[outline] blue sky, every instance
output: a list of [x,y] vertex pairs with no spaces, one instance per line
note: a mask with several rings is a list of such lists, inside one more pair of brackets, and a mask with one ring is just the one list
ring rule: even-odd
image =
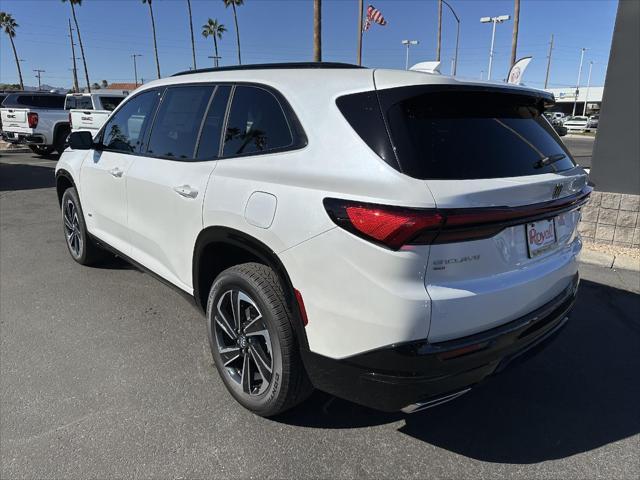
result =
[[[525,76],[525,83],[538,87],[543,86],[549,38],[554,33],[555,42],[550,79],[550,87],[575,86],[581,47],[589,48],[584,59],[594,61],[592,85],[603,85],[617,6],[617,0],[522,0],[518,56],[533,55],[533,60]],[[132,53],[143,54],[138,60],[138,74],[146,80],[155,78],[155,70],[148,7],[139,0],[85,0],[77,12],[86,53],[91,83],[105,79],[110,82],[133,81]],[[244,63],[311,60],[312,55],[312,26],[313,10],[311,0],[246,0],[238,12]],[[26,85],[36,85],[33,68],[44,69],[43,83],[67,87],[71,85],[71,56],[67,20],[70,15],[69,4],[54,0],[0,0],[0,10],[10,12],[20,25],[15,39]],[[400,42],[404,38],[420,40],[420,44],[411,50],[411,63],[435,58],[437,27],[437,0],[370,0],[389,20],[386,27],[375,26],[364,34],[363,63],[373,67],[404,68],[405,51]],[[513,14],[513,0],[448,0],[462,20],[458,72],[461,76],[479,78],[482,70],[486,74],[491,33],[491,24],[480,24],[479,17]],[[192,65],[186,0],[154,0],[161,68],[163,76],[187,69]],[[357,0],[323,0],[323,59],[329,61],[355,62],[357,33]],[[214,42],[201,36],[200,27],[209,17],[219,19],[229,30],[219,45],[223,65],[232,64],[237,60],[232,11],[225,8],[221,0],[192,0],[198,67],[210,66]],[[497,26],[493,79],[502,79],[507,74],[513,25],[510,21]],[[443,14],[443,73],[449,73],[455,45],[455,20],[445,7]],[[17,82],[15,63],[8,38],[3,33],[0,38],[0,83]]]

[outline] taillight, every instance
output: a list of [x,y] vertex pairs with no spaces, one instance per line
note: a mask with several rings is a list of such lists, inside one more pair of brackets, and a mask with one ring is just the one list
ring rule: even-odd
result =
[[549,218],[564,212],[578,208],[586,203],[592,189],[586,186],[583,190],[565,198],[521,207],[491,207],[448,209],[423,209],[388,206],[328,198],[324,200],[325,207],[331,219],[339,226],[360,237],[396,250],[407,244],[439,244],[483,239],[492,237],[507,227],[545,218]]
[[30,128],[36,128],[38,124],[39,118],[37,113],[33,112],[28,112],[27,116],[29,129]]
[[331,199],[325,199],[324,204],[332,220],[338,225],[354,234],[374,242],[382,244],[392,249],[396,250],[420,236],[426,238],[437,233],[441,228],[444,218],[437,210],[424,210],[367,204]]

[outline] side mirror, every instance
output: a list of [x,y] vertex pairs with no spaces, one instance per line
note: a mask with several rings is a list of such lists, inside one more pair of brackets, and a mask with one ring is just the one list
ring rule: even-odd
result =
[[72,132],[69,136],[68,142],[71,149],[78,150],[86,150],[91,149],[94,145],[93,138],[91,132],[87,131],[79,131],[75,132]]

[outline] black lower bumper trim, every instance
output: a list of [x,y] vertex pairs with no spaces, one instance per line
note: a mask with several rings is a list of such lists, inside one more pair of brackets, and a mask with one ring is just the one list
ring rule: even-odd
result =
[[468,388],[501,371],[509,365],[535,353],[565,325],[577,294],[578,274],[565,290],[551,301],[529,314],[511,322],[481,333],[445,342],[433,343],[424,340],[391,346],[340,360],[331,359],[306,350],[302,352],[306,369],[314,387],[334,395],[373,408],[385,411],[397,411],[412,404],[424,402]]

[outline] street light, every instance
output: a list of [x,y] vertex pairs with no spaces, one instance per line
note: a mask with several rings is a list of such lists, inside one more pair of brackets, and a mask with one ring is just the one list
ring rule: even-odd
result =
[[595,61],[590,61],[589,64],[589,69],[585,97],[582,116],[586,116],[587,105],[589,94],[591,77],[592,69],[594,62]]
[[442,3],[446,5],[450,10],[454,17],[457,23],[456,41],[455,52],[455,57],[454,64],[452,72],[452,76],[455,76],[457,71],[458,55],[459,36],[460,30],[460,20],[459,18],[451,6],[446,0],[442,0]]
[[575,93],[574,106],[573,104],[572,116],[576,116],[576,110],[579,92],[579,89],[584,58],[584,54],[587,49],[585,48],[581,48],[581,52],[579,68],[578,75],[577,83]]
[[493,23],[492,31],[492,35],[490,51],[488,71],[487,80],[491,80],[492,65],[494,53],[494,46],[495,36],[496,24],[505,22],[510,19],[510,15],[500,15],[502,16],[490,17],[482,17],[480,20],[481,23]]
[[409,68],[409,50],[410,46],[419,44],[419,40],[402,40],[402,44],[406,46],[406,65],[405,69],[408,70]]

